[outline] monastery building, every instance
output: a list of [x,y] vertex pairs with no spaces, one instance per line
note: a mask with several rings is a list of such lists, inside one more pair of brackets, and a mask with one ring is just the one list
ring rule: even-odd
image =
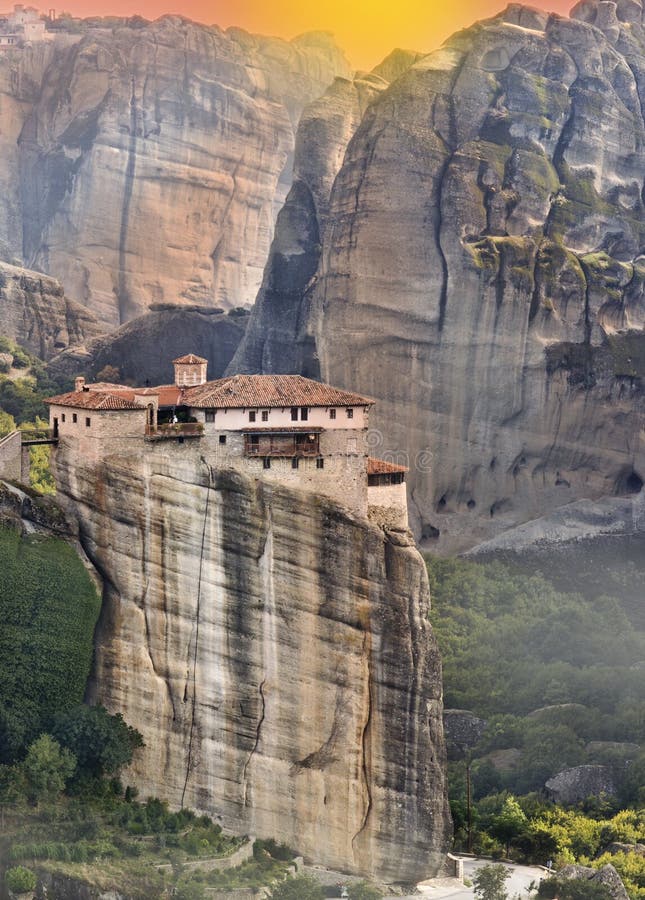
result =
[[86,384],[82,376],[76,379],[75,390],[49,399],[50,426],[60,450],[65,448],[88,461],[97,463],[115,452],[145,454],[161,444],[171,450],[198,446],[201,457],[213,468],[234,469],[258,478],[321,494],[382,525],[407,527],[405,467],[367,456],[367,431],[371,399],[297,375],[237,375],[207,382],[207,360],[191,354],[174,360],[175,384],[138,388],[106,383]]

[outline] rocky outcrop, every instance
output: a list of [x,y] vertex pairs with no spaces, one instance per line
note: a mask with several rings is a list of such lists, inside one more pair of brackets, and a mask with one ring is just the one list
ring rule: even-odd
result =
[[0,332],[43,359],[47,360],[68,347],[93,338],[102,333],[104,328],[88,310],[66,297],[63,288],[59,282],[38,272],[0,262]]
[[[373,420],[375,453],[392,452],[409,464],[410,514],[418,534],[438,551],[459,551],[577,499],[637,493],[642,486],[645,470],[643,376],[645,372],[642,172],[644,167],[645,37],[640,4],[625,0],[614,5],[589,0],[570,20],[512,4],[499,16],[456,34],[442,49],[419,60],[369,105],[349,146],[333,188],[321,255],[299,340],[326,381],[359,388],[379,401]],[[263,358],[265,370],[277,361]]]
[[477,745],[485,730],[487,722],[470,711],[457,709],[445,709],[443,716],[444,729],[448,754],[451,759],[463,759],[473,747]]
[[558,872],[559,877],[588,881],[595,885],[602,885],[607,888],[613,900],[629,900],[629,896],[616,869],[610,863],[599,869],[594,869],[580,865],[568,865]]
[[591,541],[610,536],[641,534],[645,531],[645,493],[640,492],[632,497],[605,497],[596,501],[580,500],[563,506],[546,515],[511,529],[504,533],[475,546],[464,555],[477,556],[512,550],[516,553],[531,549],[552,550],[569,545],[573,542]]
[[217,815],[226,827],[286,842],[309,858],[340,870],[375,875],[389,881],[416,881],[439,868],[448,832],[440,661],[427,618],[429,600],[425,568],[407,531],[385,532],[315,494],[294,492],[208,466],[209,448],[175,441],[146,445],[143,454],[116,437],[102,462],[91,465],[61,439],[54,458],[59,497],[79,518],[82,544],[105,581],[103,608],[96,636],[96,662],[90,695],[138,727],[147,745],[130,775],[141,791]]
[[122,381],[138,384],[172,384],[174,377],[171,359],[192,352],[208,360],[208,377],[213,380],[222,376],[242,338],[248,319],[244,311],[235,310],[226,315],[221,308],[156,304],[152,306],[150,312],[134,319],[109,334],[60,354],[50,362],[49,370],[55,374],[73,377],[81,373],[94,380],[106,366],[117,368]]
[[566,804],[572,804],[584,801],[589,797],[597,797],[604,794],[610,796],[616,794],[616,787],[612,771],[609,767],[597,765],[583,765],[563,770],[546,782],[545,787],[548,794],[555,802]]
[[256,295],[273,231],[274,205],[282,202],[290,185],[295,127],[304,105],[321,94],[337,75],[348,74],[348,64],[329,35],[306,34],[291,42],[253,36],[239,29],[224,31],[168,16],[149,24],[139,19],[114,25],[100,20],[81,25],[83,33],[71,42],[68,35],[59,36],[43,54],[0,59],[0,90],[3,84],[8,124],[3,179],[11,186],[0,223],[0,238],[17,254],[60,279],[71,297],[91,309],[107,324],[118,325],[141,313],[153,302],[181,302],[229,307],[252,302]]

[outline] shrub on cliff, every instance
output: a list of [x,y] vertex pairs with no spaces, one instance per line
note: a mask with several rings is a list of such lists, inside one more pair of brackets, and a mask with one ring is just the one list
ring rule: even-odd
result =
[[305,875],[301,875],[282,882],[273,889],[270,895],[270,900],[324,900],[325,896],[324,890],[320,884],[315,878]]
[[103,706],[78,705],[72,709],[56,715],[51,732],[62,747],[66,748],[75,755],[80,773],[91,777],[100,778],[106,775],[113,775],[131,762],[134,750],[144,745],[140,732],[128,725],[120,714],[110,715]]
[[5,875],[5,880],[7,888],[12,892],[16,894],[28,893],[34,890],[36,886],[37,880],[35,873],[23,866],[17,866],[7,869]]

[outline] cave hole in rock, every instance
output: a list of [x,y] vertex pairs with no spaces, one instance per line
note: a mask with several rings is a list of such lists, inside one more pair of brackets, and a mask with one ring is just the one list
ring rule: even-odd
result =
[[496,467],[497,462],[496,457],[493,457],[490,462],[489,467],[492,472]]
[[472,498],[468,500],[467,505],[468,509],[474,509],[476,506],[476,501]]
[[446,507],[447,503],[447,498],[445,494],[439,499],[439,500],[437,504],[437,511],[444,511]]
[[625,469],[617,477],[615,485],[615,495],[637,494],[642,490],[644,482],[640,474],[633,469]]
[[422,540],[438,540],[440,534],[440,530],[432,525],[427,523],[422,526]]

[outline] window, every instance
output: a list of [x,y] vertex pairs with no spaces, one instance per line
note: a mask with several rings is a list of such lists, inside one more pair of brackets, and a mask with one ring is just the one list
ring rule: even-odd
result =
[[220,436],[219,434],[219,444],[226,444],[226,435],[221,434]]
[[298,457],[292,457],[292,469],[298,469],[299,465],[299,461]]
[[354,411],[353,408],[347,408],[346,412],[348,420],[353,418]]
[[85,422],[86,427],[90,427],[91,423],[91,421],[90,417],[86,417]]
[[336,419],[336,410],[337,409],[333,408],[329,410],[329,418],[333,420],[334,419]]
[[297,421],[298,419],[298,408],[296,407],[292,407],[291,410],[291,421]]
[[319,456],[316,460],[316,465],[317,469],[323,469],[324,467],[324,458],[320,457]]
[[64,412],[61,416],[62,422],[65,422],[66,418],[66,417]]
[[304,407],[302,407],[300,411],[301,419],[301,421],[307,421],[308,419],[308,408]]
[[78,418],[76,413],[73,413],[72,415],[72,419],[73,423],[77,423]]
[[271,461],[269,457],[264,457],[263,460],[263,468],[266,469],[270,469],[271,467]]
[[215,422],[215,410],[206,410],[205,416],[205,420],[207,423],[211,423]]
[[256,421],[256,411],[250,411],[249,414],[249,422],[253,422],[252,423]]
[[268,420],[269,414],[267,410],[263,410],[261,414],[261,418],[263,422],[267,422]]

